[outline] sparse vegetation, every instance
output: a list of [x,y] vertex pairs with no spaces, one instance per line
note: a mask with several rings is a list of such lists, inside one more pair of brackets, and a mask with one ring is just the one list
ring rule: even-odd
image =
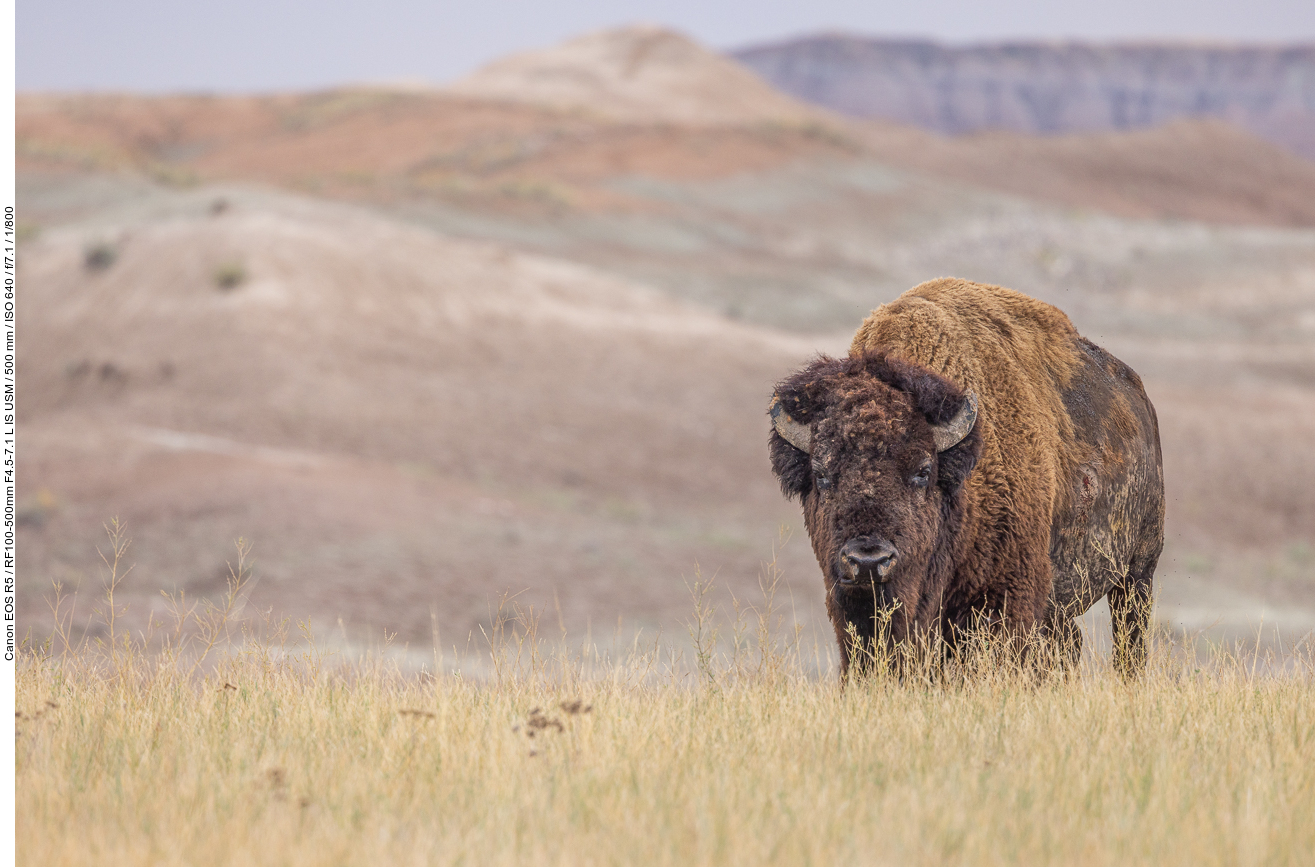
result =
[[118,252],[115,246],[107,242],[97,242],[87,247],[84,253],[84,264],[88,271],[105,271],[114,264],[118,257]]
[[463,677],[437,649],[431,673],[405,677],[379,653],[351,662],[323,652],[308,629],[293,643],[286,623],[240,619],[247,573],[241,548],[222,600],[199,606],[169,599],[170,617],[149,634],[122,633],[114,594],[127,559],[123,529],[113,526],[100,640],[70,641],[62,600],[53,601],[60,626],[45,644],[25,648],[18,670],[18,853],[23,863],[70,864],[507,863],[644,864],[1301,864],[1315,848],[1315,668],[1308,643],[1264,667],[1216,647],[1208,664],[1159,635],[1149,675],[1126,685],[1098,658],[1070,675],[1039,678],[994,663],[987,647],[969,677],[878,676],[841,690],[831,677],[810,675],[806,649],[780,629],[770,580],[758,607],[741,606],[718,642],[703,585],[693,587],[695,659],[660,642],[619,656],[541,639],[534,611],[513,610],[488,637],[488,678]]
[[188,188],[193,187],[200,183],[201,177],[194,169],[188,166],[155,161],[150,161],[144,167],[147,175],[162,185],[179,188]]
[[496,188],[498,194],[509,199],[524,201],[557,209],[567,209],[571,206],[570,196],[561,186],[541,180],[516,178],[499,183]]
[[214,272],[214,280],[217,287],[222,291],[230,291],[239,287],[247,280],[248,276],[245,266],[239,261],[229,261],[219,265]]

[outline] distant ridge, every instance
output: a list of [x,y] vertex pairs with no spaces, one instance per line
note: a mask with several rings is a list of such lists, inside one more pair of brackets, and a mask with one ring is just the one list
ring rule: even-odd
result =
[[1224,119],[1309,158],[1315,158],[1315,45],[1246,46],[1138,43],[1111,44],[1015,42],[956,47],[925,41],[877,39],[838,34],[813,36],[735,51],[730,55],[786,93],[847,115],[892,120],[947,134],[996,129],[1035,133],[1063,133],[1142,129],[1189,116]]

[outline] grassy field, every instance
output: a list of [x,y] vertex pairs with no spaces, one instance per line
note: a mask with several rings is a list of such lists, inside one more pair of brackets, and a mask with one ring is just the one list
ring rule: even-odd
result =
[[[257,636],[227,633],[231,607],[178,608],[182,618],[147,644],[137,635],[60,647],[61,635],[24,655],[18,671],[18,854],[24,864],[1130,864],[1309,864],[1315,848],[1315,682],[1309,643],[1267,666],[1218,649],[1207,660],[1160,635],[1147,677],[1128,686],[1097,656],[1069,675],[1027,676],[987,663],[967,677],[877,677],[842,690],[832,676],[809,675],[800,647],[769,629],[769,617],[724,625],[721,642],[711,634],[715,613],[696,605],[690,654],[656,646],[617,658],[540,640],[527,617],[491,638],[487,676],[405,675],[381,660],[339,661],[276,625]],[[110,597],[99,611],[111,628],[116,610]]]

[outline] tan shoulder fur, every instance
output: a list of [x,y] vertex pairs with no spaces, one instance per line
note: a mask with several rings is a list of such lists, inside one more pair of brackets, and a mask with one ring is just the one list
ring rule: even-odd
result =
[[[1077,346],[1079,335],[1067,316],[1055,307],[1006,288],[950,278],[922,283],[872,312],[853,337],[851,355],[882,345],[943,375],[978,395],[980,403],[979,427],[983,440],[982,459],[969,484],[986,513],[977,517],[1040,525],[1048,524],[1053,510],[1066,493],[1061,482],[1084,457],[1076,447],[1072,422],[1060,396],[1081,364]],[[1017,483],[1022,477],[1031,480],[1026,486]]]
[[901,354],[947,376],[983,396],[1009,370],[1017,366],[1032,373],[1043,373],[1058,386],[1064,387],[1078,362],[1073,350],[1078,333],[1062,310],[1009,289],[952,278],[944,278],[917,285],[892,302],[875,309],[859,328],[851,345],[851,355],[880,345],[898,349]]

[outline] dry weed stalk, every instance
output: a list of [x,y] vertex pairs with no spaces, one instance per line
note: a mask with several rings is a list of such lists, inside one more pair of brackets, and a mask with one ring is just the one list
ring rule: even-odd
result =
[[697,670],[702,679],[709,685],[716,685],[716,675],[714,670],[715,648],[719,635],[719,630],[715,623],[716,608],[708,598],[716,578],[707,580],[703,578],[700,567],[696,564],[693,585],[687,584],[693,606],[693,617],[688,626],[694,649]]
[[[78,594],[67,594],[61,582],[53,582],[53,595],[46,600],[53,617],[52,633],[36,647],[28,640],[23,646],[35,659],[91,674],[104,668],[111,678],[119,681],[161,674],[192,682],[218,647],[233,647],[236,629],[254,583],[249,562],[251,546],[244,538],[236,539],[237,560],[229,563],[225,592],[218,602],[208,599],[188,601],[185,589],[173,593],[162,591],[172,624],[167,630],[151,615],[144,630],[136,636],[119,626],[128,608],[116,600],[116,594],[134,567],[126,562],[131,543],[126,524],[115,517],[105,526],[109,549],[99,552],[106,571],[100,600],[93,608],[80,638],[74,639],[72,627]],[[250,644],[268,661],[276,646],[280,653],[286,651],[286,621],[273,622],[266,612],[258,639]],[[243,638],[258,638],[243,625]]]

